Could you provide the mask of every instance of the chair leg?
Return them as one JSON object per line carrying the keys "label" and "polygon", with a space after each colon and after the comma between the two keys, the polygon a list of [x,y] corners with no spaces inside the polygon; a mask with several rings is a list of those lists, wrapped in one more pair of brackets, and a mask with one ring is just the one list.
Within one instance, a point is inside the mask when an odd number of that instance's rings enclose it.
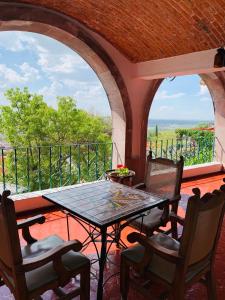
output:
{"label": "chair leg", "polygon": [[120,224],[115,224],[115,229],[114,227],[115,231],[115,239],[116,247],[119,248],[120,248],[120,243],[121,233]]}
{"label": "chair leg", "polygon": [[67,229],[67,236],[69,242],[70,240],[70,230],[69,217],[68,213],[66,213],[66,217]]}
{"label": "chair leg", "polygon": [[177,241],[178,239],[178,234],[177,223],[173,221],[171,221],[171,228],[172,238],[176,239]]}
{"label": "chair leg", "polygon": [[217,298],[216,288],[216,284],[215,277],[212,271],[213,270],[209,271],[206,275],[206,282],[207,288],[208,300],[216,300]]}
{"label": "chair leg", "polygon": [[120,273],[120,286],[121,300],[127,300],[128,296],[129,288],[129,274],[130,268],[126,261],[126,260],[122,254],[121,256]]}
{"label": "chair leg", "polygon": [[84,271],[81,272],[80,277],[80,287],[81,289],[80,300],[89,300],[90,298],[90,265],[88,269],[87,267]]}
{"label": "chair leg", "polygon": [[[178,239],[178,233],[177,222],[175,221],[171,221],[171,228],[172,238],[176,239],[177,241]],[[172,205],[172,209],[171,211],[175,213],[176,214],[177,214],[178,208],[178,203],[176,203]]]}
{"label": "chair leg", "polygon": [[178,285],[174,286],[169,295],[169,298],[167,299],[172,300],[184,300],[185,298],[185,289],[184,285],[180,284],[176,284]]}

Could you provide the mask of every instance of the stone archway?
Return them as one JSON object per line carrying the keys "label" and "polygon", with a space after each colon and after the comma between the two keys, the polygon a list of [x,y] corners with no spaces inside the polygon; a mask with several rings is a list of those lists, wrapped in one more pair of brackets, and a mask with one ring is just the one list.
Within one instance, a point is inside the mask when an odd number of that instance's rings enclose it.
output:
{"label": "stone archway", "polygon": [[225,77],[224,72],[217,72],[215,73],[202,74],[201,77],[203,79],[209,90],[211,95],[214,107],[215,119],[215,160],[223,164],[224,167],[225,161],[225,106]]}
{"label": "stone archway", "polygon": [[[214,107],[215,125],[215,138],[216,136],[215,145],[215,161],[220,162],[225,162],[225,142],[223,143],[222,133],[224,132],[225,124],[225,79],[224,72],[219,72],[215,73],[211,72],[213,73],[197,74],[204,81],[211,95],[213,107]],[[152,103],[157,92],[162,83],[163,83],[164,79],[155,79],[153,84],[150,90],[148,97],[146,97],[145,102],[144,126],[146,127],[146,135],[147,131],[148,120]],[[185,77],[185,74],[181,75]]]}
{"label": "stone archway", "polygon": [[[26,4],[3,2],[0,5],[0,31],[6,31],[13,30],[39,33],[55,39],[66,45],[75,51],[90,65],[97,75],[103,86],[107,94],[111,110],[112,118],[112,139],[114,144],[113,159],[113,164],[123,163],[125,159],[125,142],[128,135],[132,126],[130,117],[131,113],[129,99],[126,87],[118,69],[112,60],[102,47],[98,44],[84,27],[75,20],[56,12],[43,8]],[[126,148],[130,150],[130,146],[126,144]]]}

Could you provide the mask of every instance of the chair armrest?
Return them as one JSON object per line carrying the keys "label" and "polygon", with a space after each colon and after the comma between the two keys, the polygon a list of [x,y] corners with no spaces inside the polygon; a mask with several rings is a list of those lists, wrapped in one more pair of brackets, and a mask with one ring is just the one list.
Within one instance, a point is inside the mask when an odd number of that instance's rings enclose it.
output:
{"label": "chair armrest", "polygon": [[145,188],[146,187],[145,183],[139,183],[137,184],[132,186],[132,188],[137,189],[141,188]]}
{"label": "chair armrest", "polygon": [[30,218],[26,219],[27,220],[17,222],[17,227],[18,229],[22,229],[26,227],[29,227],[35,224],[42,224],[44,223],[46,218],[44,216],[40,215]]}
{"label": "chair armrest", "polygon": [[41,215],[40,215],[33,217],[17,223],[17,227],[18,229],[22,229],[22,235],[24,239],[27,243],[27,244],[31,244],[30,245],[36,242],[37,240],[31,236],[30,231],[30,226],[37,224],[43,224],[45,221],[45,217]]}
{"label": "chair armrest", "polygon": [[179,261],[181,257],[179,256],[178,251],[171,250],[162,246],[155,242],[151,240],[145,236],[139,233],[135,232],[132,232],[134,233],[129,234],[127,238],[130,243],[134,243],[137,242],[144,246],[147,252],[149,252],[149,257],[153,254],[151,253],[155,253],[161,257],[172,262],[177,262]]}
{"label": "chair armrest", "polygon": [[171,222],[172,221],[173,221],[178,223],[183,226],[184,226],[185,219],[177,215],[173,212],[171,212],[169,217]]}
{"label": "chair armrest", "polygon": [[72,250],[76,252],[80,251],[82,249],[82,245],[80,241],[76,240],[72,241],[68,241],[63,243],[63,244],[56,247],[55,248],[48,251],[47,252],[36,257],[31,258],[23,259],[23,263],[22,265],[25,272],[33,270],[42,266],[50,262],[54,262],[58,260],[61,260],[61,257],[68,252]]}

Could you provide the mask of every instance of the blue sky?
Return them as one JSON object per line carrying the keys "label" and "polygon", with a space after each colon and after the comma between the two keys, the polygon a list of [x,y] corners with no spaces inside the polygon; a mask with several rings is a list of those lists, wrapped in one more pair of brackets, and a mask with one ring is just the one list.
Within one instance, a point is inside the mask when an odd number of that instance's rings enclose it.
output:
{"label": "blue sky", "polygon": [[[93,113],[104,115],[110,115],[110,108],[106,94],[96,74],[80,56],[68,47],[53,39],[39,34],[20,32],[0,32],[0,104],[7,104],[4,94],[5,90],[12,87],[29,87],[31,92],[42,94],[49,105],[56,107],[56,96],[73,96],[77,103],[77,106]],[[175,78],[173,81],[165,80],[161,85],[155,97],[150,113],[150,117],[157,119],[184,119],[213,120],[213,110],[212,101],[206,86],[200,84],[200,77],[196,76],[184,76]]]}
{"label": "blue sky", "polygon": [[189,75],[177,77],[173,80],[169,79],[165,79],[162,83],[160,87],[155,96],[150,112],[150,117],[156,119],[165,119],[188,120],[214,120],[214,110],[211,96],[207,87],[198,75]]}

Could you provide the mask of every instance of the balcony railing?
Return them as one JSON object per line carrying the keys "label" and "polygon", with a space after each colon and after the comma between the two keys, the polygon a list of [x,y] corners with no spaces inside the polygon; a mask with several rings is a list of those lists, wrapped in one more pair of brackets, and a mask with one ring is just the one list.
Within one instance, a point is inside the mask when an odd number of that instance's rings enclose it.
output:
{"label": "balcony railing", "polygon": [[168,139],[164,140],[156,139],[151,139],[149,146],[149,150],[151,150],[153,154],[153,157],[163,157],[171,159],[176,160],[182,155],[185,161],[185,166],[188,166],[205,163],[212,162],[214,161],[215,153],[215,138],[213,137],[201,138],[201,137],[193,139],[193,138],[188,137],[186,138]]}
{"label": "balcony railing", "polygon": [[1,148],[1,190],[10,189],[12,193],[19,193],[69,185],[82,182],[97,180],[104,174],[105,170],[112,168],[112,163],[113,143],[86,143],[84,144],[60,145],[49,146],[8,148]]}

